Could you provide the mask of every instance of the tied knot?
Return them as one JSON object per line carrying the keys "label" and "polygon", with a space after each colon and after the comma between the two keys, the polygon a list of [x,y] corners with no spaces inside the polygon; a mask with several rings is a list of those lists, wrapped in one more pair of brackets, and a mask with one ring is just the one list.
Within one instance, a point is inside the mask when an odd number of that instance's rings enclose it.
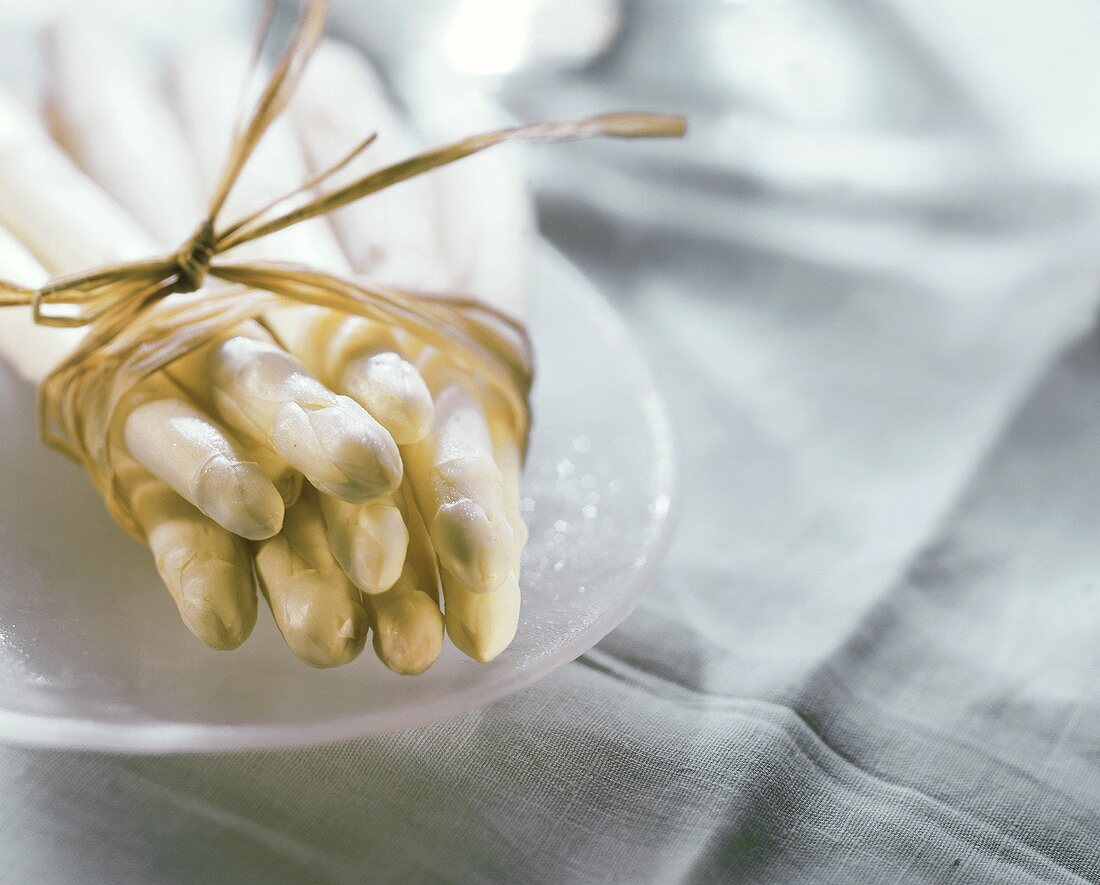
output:
{"label": "tied knot", "polygon": [[187,293],[196,291],[202,286],[214,255],[215,237],[212,221],[208,220],[202,223],[188,241],[181,247],[176,256],[177,268],[177,277],[176,292]]}

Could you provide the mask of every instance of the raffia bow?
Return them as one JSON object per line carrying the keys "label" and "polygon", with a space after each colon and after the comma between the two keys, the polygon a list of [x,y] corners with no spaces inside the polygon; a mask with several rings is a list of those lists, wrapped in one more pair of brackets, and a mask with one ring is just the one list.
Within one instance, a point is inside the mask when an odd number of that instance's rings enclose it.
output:
{"label": "raffia bow", "polygon": [[[218,225],[228,196],[266,130],[285,109],[324,30],[328,0],[305,0],[297,27],[255,103],[238,126],[206,215],[191,237],[173,254],[60,277],[35,290],[0,280],[0,305],[32,305],[36,324],[89,328],[77,349],[41,383],[39,394],[39,426],[44,441],[84,464],[115,518],[139,539],[143,536],[116,484],[110,454],[112,417],[127,393],[148,376],[247,319],[260,315],[287,300],[330,308],[405,329],[424,342],[441,347],[461,365],[495,388],[509,405],[519,438],[527,442],[530,426],[529,393],[533,375],[531,347],[522,324],[476,299],[408,292],[344,278],[301,265],[278,262],[233,263],[223,257],[235,247],[328,212],[410,178],[507,141],[558,141],[597,137],[676,137],[686,130],[682,117],[645,114],[609,114],[570,122],[532,124],[473,136],[417,155],[364,176],[340,188],[312,196],[322,184],[360,155],[375,140],[372,134],[328,170],[233,224]],[[292,209],[279,210],[303,194],[306,201]],[[203,288],[209,277],[230,285]],[[260,46],[271,26],[269,13]]]}

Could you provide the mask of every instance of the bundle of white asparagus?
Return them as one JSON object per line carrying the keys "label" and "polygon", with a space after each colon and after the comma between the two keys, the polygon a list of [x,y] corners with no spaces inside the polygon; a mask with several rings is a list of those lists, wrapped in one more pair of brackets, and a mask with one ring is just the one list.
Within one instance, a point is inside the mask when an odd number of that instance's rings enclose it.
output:
{"label": "bundle of white asparagus", "polygon": [[[457,647],[477,661],[490,661],[510,644],[519,622],[519,558],[527,536],[519,509],[520,474],[529,423],[530,360],[521,324],[523,293],[497,286],[469,254],[455,254],[463,221],[446,189],[476,190],[484,165],[448,168],[442,182],[413,176],[507,139],[666,135],[683,131],[678,118],[620,115],[492,133],[419,155],[370,69],[351,49],[320,40],[325,4],[309,2],[295,35],[248,113],[234,130],[238,100],[255,62],[247,45],[212,41],[171,62],[167,90],[150,60],[120,34],[84,23],[59,24],[48,39],[50,136],[39,117],[0,92],[0,278],[0,291],[14,308],[0,315],[0,351],[40,387],[44,436],[84,464],[118,521],[147,545],[188,629],[213,649],[237,648],[255,625],[257,582],[288,645],[306,663],[323,668],[355,659],[371,632],[376,655],[396,673],[420,673],[437,658],[445,630]],[[381,137],[365,153],[364,128],[377,125]],[[474,288],[480,300],[454,294]]]}

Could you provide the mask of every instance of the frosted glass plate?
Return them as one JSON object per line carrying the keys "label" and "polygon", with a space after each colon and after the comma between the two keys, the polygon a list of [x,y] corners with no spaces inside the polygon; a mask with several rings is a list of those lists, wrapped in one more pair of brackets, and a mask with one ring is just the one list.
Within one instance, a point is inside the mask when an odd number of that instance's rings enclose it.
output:
{"label": "frosted glass plate", "polygon": [[422,725],[455,716],[522,688],[583,653],[625,618],[647,588],[667,536],[672,454],[667,418],[649,375],[615,315],[591,285],[558,254],[545,247],[537,260],[532,327],[540,370],[534,397],[536,422],[524,486],[524,506],[532,535],[524,560],[522,622],[512,648],[488,665],[476,665],[449,646],[426,675],[398,677],[380,665],[369,648],[354,663],[332,670],[316,671],[300,664],[283,644],[266,610],[261,610],[256,630],[242,648],[232,653],[208,651],[184,629],[144,550],[115,526],[80,470],[36,439],[34,393],[8,370],[0,370],[2,473],[0,477],[0,739],[40,746],[160,753],[310,745]]}

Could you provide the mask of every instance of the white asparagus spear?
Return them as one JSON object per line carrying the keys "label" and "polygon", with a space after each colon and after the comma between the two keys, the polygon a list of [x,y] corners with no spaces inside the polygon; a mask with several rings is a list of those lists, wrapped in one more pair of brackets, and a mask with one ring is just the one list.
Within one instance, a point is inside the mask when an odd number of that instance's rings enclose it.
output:
{"label": "white asparagus spear", "polygon": [[[486,396],[490,406],[487,414],[493,461],[500,481],[500,510],[496,518],[506,520],[512,541],[508,554],[509,573],[500,584],[488,592],[484,592],[483,585],[473,585],[444,568],[441,573],[447,632],[456,647],[479,662],[491,661],[509,646],[518,627],[521,603],[518,579],[520,572],[520,556],[527,539],[527,529],[519,512],[519,496],[521,457],[513,426],[508,419],[503,405],[490,396]],[[500,551],[505,542],[498,539],[493,548]],[[488,489],[488,484],[479,485],[478,490]],[[458,464],[447,465],[452,472]],[[477,457],[484,457],[483,450]]]}
{"label": "white asparagus spear", "polygon": [[297,353],[330,388],[344,392],[365,406],[400,446],[414,442],[426,435],[432,419],[432,402],[430,393],[416,368],[400,354],[414,348],[407,338],[400,340],[397,332],[381,324],[331,311],[326,311],[314,317],[310,338],[299,343]]}
{"label": "white asparagus spear", "polygon": [[46,60],[51,74],[50,113],[56,135],[90,177],[99,183],[163,247],[179,245],[191,233],[203,215],[204,205],[191,166],[192,162],[186,143],[177,137],[177,122],[159,87],[159,82],[139,47],[116,28],[78,17],[68,17],[55,24],[46,37]]}
{"label": "white asparagus spear", "polygon": [[[70,17],[55,24],[47,36],[47,63],[51,73],[50,114],[59,140],[87,173],[128,211],[163,248],[174,246],[190,233],[205,210],[198,174],[174,112],[168,104],[144,49],[114,29],[89,20]],[[274,483],[287,506],[297,499],[303,477],[264,446],[244,443],[248,454]],[[185,374],[186,360],[179,370]]]}
{"label": "white asparagus spear", "polygon": [[[456,291],[474,296],[520,320],[525,320],[531,249],[536,225],[532,204],[524,188],[523,157],[517,150],[507,148],[484,153],[441,168],[432,174],[442,199],[439,213],[447,258],[454,275]],[[457,95],[441,96],[418,107],[418,119],[425,136],[434,144],[446,143],[479,131],[493,130],[509,123],[496,104],[472,90],[459,90]]]}
{"label": "white asparagus spear", "polygon": [[461,580],[444,569],[441,574],[445,605],[445,616],[447,632],[455,646],[472,658],[483,663],[495,658],[509,646],[518,628],[521,601],[518,581],[515,575],[510,573],[503,582],[490,592],[483,592],[471,588]]}
{"label": "white asparagus spear", "polygon": [[[124,420],[115,422],[112,431],[112,465],[120,489],[145,535],[159,573],[175,602],[185,625],[203,642],[215,649],[235,649],[246,639],[255,623],[256,605],[249,551],[242,540],[201,513],[141,465],[127,452],[123,437],[126,424]],[[140,400],[140,389],[128,399]]]}
{"label": "white asparagus spear", "polygon": [[256,604],[249,552],[242,540],[201,514],[132,459],[121,446],[117,446],[113,462],[120,486],[144,532],[159,573],[175,602],[185,624],[196,637],[212,648],[226,650],[236,648],[246,639],[255,623]]}
{"label": "white asparagus spear", "polygon": [[392,494],[379,501],[361,505],[349,504],[331,496],[322,496],[320,502],[331,552],[349,578],[359,589],[368,594],[378,594],[391,588],[400,577],[406,557],[409,537],[407,526]]}
{"label": "white asparagus spear", "polygon": [[[317,174],[362,137],[366,127],[380,134],[363,157],[329,181],[333,188],[369,171],[409,157],[422,148],[399,119],[386,97],[384,86],[355,50],[333,41],[324,41],[315,52],[290,110],[311,172]],[[440,232],[439,197],[432,176],[421,176],[342,208],[328,217],[352,269],[373,279],[411,289],[445,291],[453,287]],[[402,446],[422,439],[431,422],[431,397],[414,367],[398,354],[404,352],[400,343],[386,339],[393,333],[374,324],[353,320],[333,332],[325,378],[367,406]]]}
{"label": "white asparagus spear", "polygon": [[[528,534],[519,512],[520,451],[513,429],[503,413],[490,409],[488,420],[464,380],[455,377],[455,370],[444,363],[436,370],[424,368],[430,384],[437,382],[437,426],[425,441],[404,450],[421,511],[430,519],[437,552],[444,565],[441,574],[447,632],[456,647],[479,662],[490,661],[510,645],[518,626],[520,612],[519,559]],[[458,562],[463,571],[452,571],[447,565]],[[417,487],[415,477],[428,477]],[[425,361],[440,360],[428,353]]]}
{"label": "white asparagus spear", "polygon": [[226,432],[198,409],[161,373],[148,379],[130,394],[120,417],[124,422],[124,437],[129,453],[154,475],[220,525],[241,537],[256,540],[271,537],[282,527],[283,500],[279,492],[258,464],[251,460]]}
{"label": "white asparagus spear", "polygon": [[150,240],[141,229],[113,200],[78,169],[44,130],[39,121],[6,92],[0,90],[0,224],[20,240],[46,269],[53,273],[91,268],[118,261],[150,257]]}
{"label": "white asparagus spear", "polygon": [[403,488],[401,498],[403,514],[408,522],[410,536],[407,559],[397,582],[385,593],[364,597],[364,604],[371,618],[373,647],[380,660],[394,672],[411,675],[424,672],[437,658],[441,650],[444,632],[444,618],[439,607],[440,592],[438,567],[426,530],[412,502],[410,493]]}
{"label": "white asparagus spear", "polygon": [[363,648],[369,628],[369,617],[362,604],[359,591],[351,584],[330,552],[323,519],[314,492],[306,488],[297,503],[287,512],[282,533],[271,539],[259,543],[255,561],[260,582],[278,627],[288,645],[301,660],[315,667],[337,666],[354,659]]}
{"label": "white asparagus spear", "polygon": [[491,435],[486,417],[471,382],[434,348],[426,348],[420,359],[420,369],[433,392],[436,418],[432,429],[424,440],[404,449],[409,478],[441,564],[472,592],[487,592],[499,586],[512,570],[515,538],[504,508],[502,478],[494,457]]}
{"label": "white asparagus spear", "polygon": [[[315,51],[290,109],[311,170],[318,173],[372,130],[379,136],[362,157],[330,181],[335,187],[363,174],[410,157],[424,148],[394,111],[383,84],[357,49],[327,39]],[[328,216],[347,257],[354,270],[380,282],[428,291],[449,291],[456,283],[444,250],[439,209],[441,198],[434,175],[420,176],[345,207]]]}
{"label": "white asparagus spear", "polygon": [[[354,358],[349,361],[333,385],[365,406],[389,432],[397,445],[406,445],[422,439],[430,428],[434,406],[426,385],[413,364],[402,355],[403,350],[394,342],[372,346],[364,342]],[[388,331],[377,324],[359,322],[356,317],[345,320],[345,332],[360,328],[365,334],[363,338],[384,337]]]}
{"label": "white asparagus spear", "polygon": [[444,631],[444,617],[437,602],[420,588],[418,572],[406,566],[394,586],[384,593],[363,598],[368,610],[372,627],[372,644],[378,658],[391,670],[402,675],[416,675],[424,672],[437,659],[442,647]]}
{"label": "white asparagus spear", "polygon": [[489,396],[489,415],[495,462],[501,473],[504,511],[513,533],[513,549],[512,570],[502,585],[489,593],[471,593],[450,575],[444,575],[443,582],[447,611],[447,630],[456,646],[477,660],[484,662],[493,659],[510,644],[518,627],[520,608],[519,576],[521,555],[528,539],[528,532],[519,508],[522,457],[512,424],[506,413],[504,404]]}

